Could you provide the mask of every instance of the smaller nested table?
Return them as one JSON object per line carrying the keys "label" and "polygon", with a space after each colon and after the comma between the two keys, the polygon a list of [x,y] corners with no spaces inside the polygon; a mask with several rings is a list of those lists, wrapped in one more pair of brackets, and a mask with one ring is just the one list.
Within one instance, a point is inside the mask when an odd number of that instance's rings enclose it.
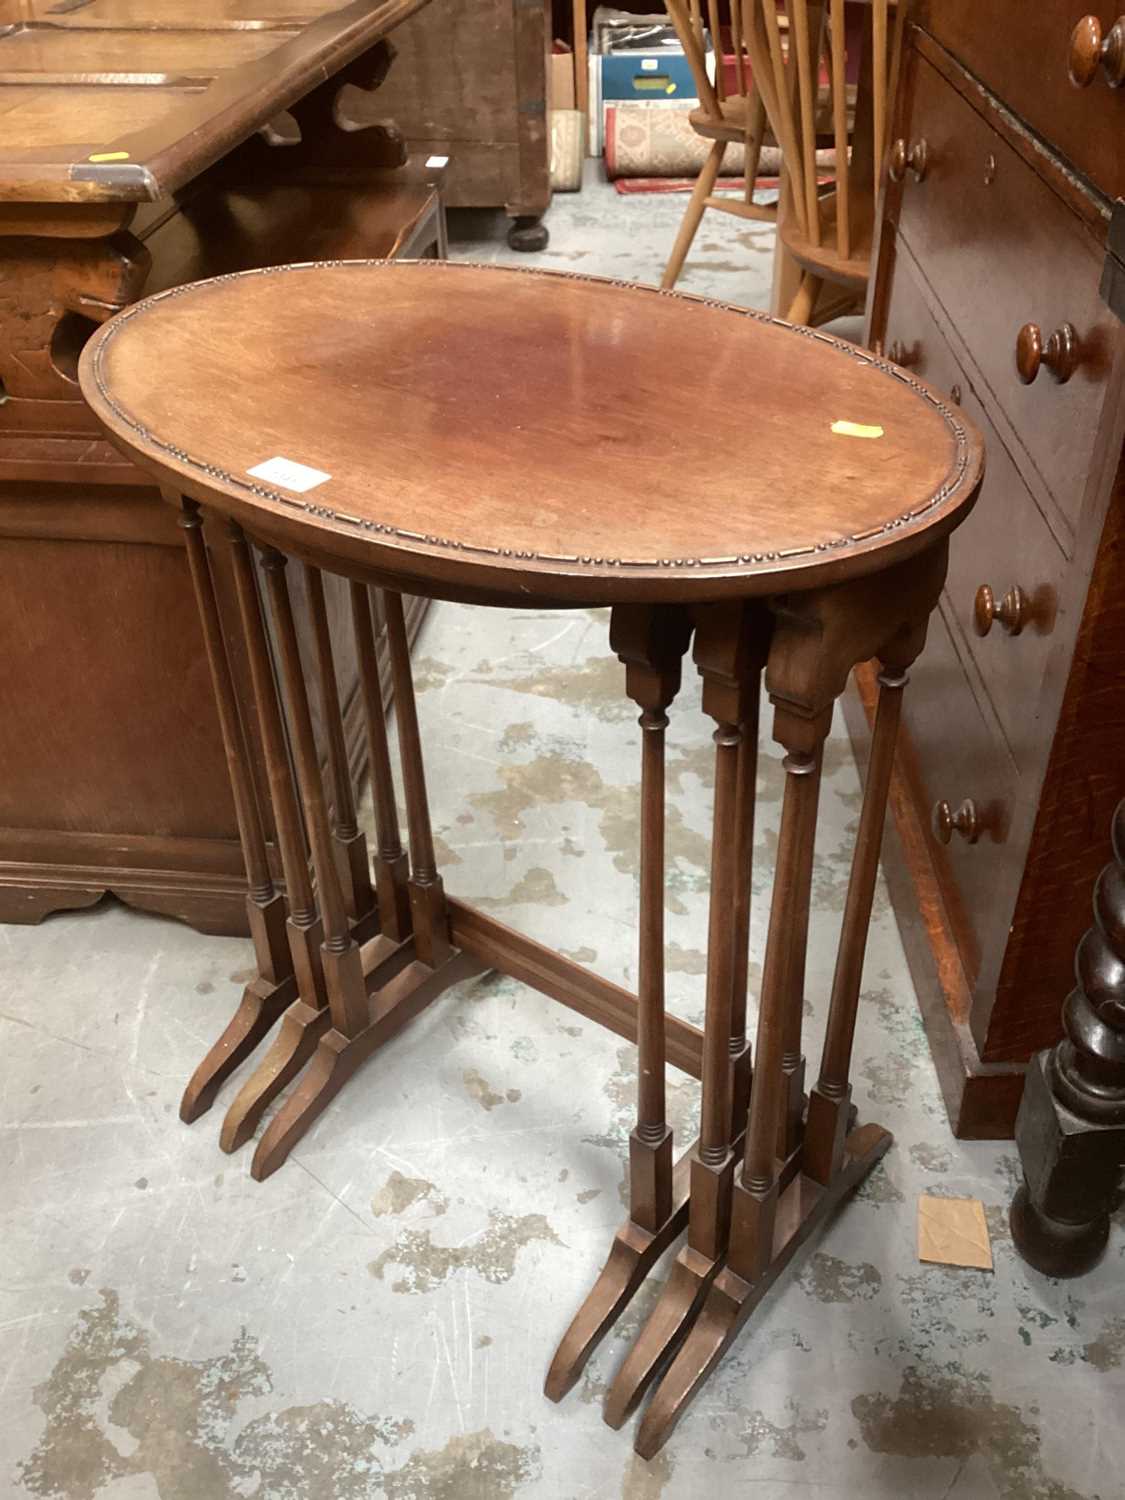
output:
{"label": "smaller nested table", "polygon": [[[82,356],[82,388],[112,440],[158,477],[167,499],[181,509],[242,831],[258,971],[230,1024],[189,1083],[181,1113],[193,1120],[280,1018],[279,1032],[227,1111],[220,1142],[229,1151],[251,1138],[268,1105],[294,1084],[256,1146],[252,1174],[267,1177],[362,1061],[442,991],[473,972],[497,967],[638,1043],[638,1109],[630,1146],[630,1209],[602,1271],[553,1357],[546,1394],[559,1400],[662,1252],[687,1230],[664,1291],[611,1385],[604,1414],[617,1426],[651,1393],[635,1445],[651,1457],[782,1266],[891,1144],[879,1125],[855,1126],[848,1073],[901,695],[945,579],[948,534],[967,516],[983,474],[980,437],[937,393],[893,365],[828,336],[714,303],[595,279],[447,264],[354,262],[251,272],[173,290],[120,314],[95,336]],[[628,993],[445,893],[435,861],[400,592],[492,606],[611,606],[610,642],[624,664],[623,689],[641,710],[641,838],[638,995]],[[664,731],[689,646],[717,729],[705,1023],[702,1031],[664,1013]],[[818,1077],[806,1096],[801,1034],[806,946],[822,745],[851,667],[874,656],[881,662],[879,705]],[[764,674],[787,772],[753,1054],[746,1040],[748,952],[760,678]],[[321,570],[346,577],[364,689],[379,846],[369,861],[345,754]],[[409,838],[404,851],[374,655],[373,610],[388,626]],[[702,1078],[700,1135],[676,1161],[664,1107],[667,1063]],[[265,746],[281,870],[266,845],[243,732],[254,714]],[[287,581],[290,558],[302,568],[315,627],[315,662],[301,660]],[[234,571],[240,618],[221,619],[211,574],[220,562]],[[240,702],[229,663],[233,652],[248,655],[254,698]]]}

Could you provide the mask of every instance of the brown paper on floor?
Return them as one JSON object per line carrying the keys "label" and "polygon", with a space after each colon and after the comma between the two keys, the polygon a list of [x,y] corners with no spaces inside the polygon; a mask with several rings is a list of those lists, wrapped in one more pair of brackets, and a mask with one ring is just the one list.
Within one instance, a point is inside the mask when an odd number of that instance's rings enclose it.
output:
{"label": "brown paper on floor", "polygon": [[921,1261],[956,1266],[993,1270],[993,1260],[989,1234],[981,1200],[969,1198],[952,1198],[921,1195],[918,1202],[918,1256]]}

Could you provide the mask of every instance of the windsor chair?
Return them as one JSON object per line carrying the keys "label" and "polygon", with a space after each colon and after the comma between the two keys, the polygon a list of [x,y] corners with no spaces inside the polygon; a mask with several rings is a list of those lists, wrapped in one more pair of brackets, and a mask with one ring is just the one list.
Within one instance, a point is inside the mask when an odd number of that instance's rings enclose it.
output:
{"label": "windsor chair", "polygon": [[[695,133],[712,144],[694,188],[661,282],[662,289],[674,288],[707,207],[744,219],[776,222],[776,206],[753,203],[753,190],[767,129],[766,116],[761,97],[751,82],[742,41],[740,4],[735,0],[731,8],[731,33],[735,56],[735,91],[728,91],[723,64],[718,0],[708,0],[708,25],[715,49],[716,63],[714,83],[707,72],[701,0],[666,0],[667,10],[688,61],[701,105],[691,113],[690,122]],[[734,144],[743,144],[745,155],[743,199],[715,196],[714,190],[727,150]]]}
{"label": "windsor chair", "polygon": [[[863,303],[868,280],[879,176],[886,147],[888,110],[896,92],[906,0],[785,0],[789,46],[783,47],[777,0],[745,0],[741,33],[765,113],[783,153],[785,176],[778,215],[778,239],[802,271],[797,289],[783,315],[793,322],[818,323]],[[820,191],[815,153],[821,136],[817,79],[821,51],[827,54],[831,105],[831,139],[835,155],[835,181],[829,191]],[[856,73],[854,122],[849,130],[847,99],[849,53],[859,51],[850,62]],[[853,10],[860,20],[849,32],[848,13]]]}

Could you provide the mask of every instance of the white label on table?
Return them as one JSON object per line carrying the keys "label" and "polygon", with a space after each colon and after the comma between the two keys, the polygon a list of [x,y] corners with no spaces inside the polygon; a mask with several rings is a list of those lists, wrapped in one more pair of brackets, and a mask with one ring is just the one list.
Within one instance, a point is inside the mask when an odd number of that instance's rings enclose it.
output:
{"label": "white label on table", "polygon": [[426,159],[425,166],[428,168],[443,168],[448,164],[449,156],[439,155],[432,155]]}
{"label": "white label on table", "polygon": [[276,456],[246,471],[249,475],[299,494],[307,492],[329,480],[332,476],[328,473],[281,456]]}

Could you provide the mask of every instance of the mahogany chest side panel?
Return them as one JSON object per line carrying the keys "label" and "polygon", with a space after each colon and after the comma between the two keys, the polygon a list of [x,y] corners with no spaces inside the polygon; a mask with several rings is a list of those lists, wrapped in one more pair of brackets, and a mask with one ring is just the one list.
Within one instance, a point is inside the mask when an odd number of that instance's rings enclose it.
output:
{"label": "mahogany chest side panel", "polygon": [[[868,339],[949,394],[987,433],[988,467],[977,511],[952,545],[948,584],[904,704],[904,739],[893,800],[897,831],[884,852],[891,890],[952,1123],[961,1136],[1010,1135],[1024,1061],[1061,1035],[1059,1008],[1072,983],[1074,946],[1088,925],[1089,890],[1105,859],[1105,829],[1125,787],[1125,578],[1122,573],[1121,460],[1125,421],[1125,336],[1100,294],[1112,193],[1119,193],[1125,97],[1100,79],[1079,91],[1067,75],[1071,30],[1089,7],[1054,0],[1030,8],[1009,0],[920,0],[913,10],[892,134],[924,168],[885,182],[868,309]],[[1071,368],[1047,360],[1027,382],[1028,324],[1045,351],[1057,329],[1074,334]],[[862,672],[847,720],[862,761],[870,735],[862,703],[871,688]]]}

